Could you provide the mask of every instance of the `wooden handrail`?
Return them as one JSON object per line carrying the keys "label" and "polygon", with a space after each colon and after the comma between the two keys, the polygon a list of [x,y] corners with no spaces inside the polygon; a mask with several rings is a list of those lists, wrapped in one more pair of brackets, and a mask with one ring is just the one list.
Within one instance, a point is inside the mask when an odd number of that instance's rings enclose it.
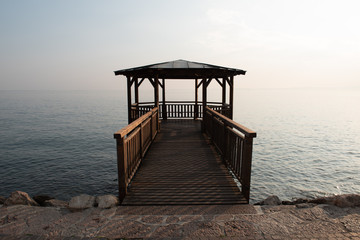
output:
{"label": "wooden handrail", "polygon": [[247,137],[255,138],[256,136],[256,132],[238,123],[223,115],[215,111],[208,107],[206,107],[206,110],[210,112],[211,114],[215,115],[219,118],[229,126],[236,129],[242,133]]}
{"label": "wooden handrail", "polygon": [[144,115],[140,117],[131,123],[127,126],[123,128],[114,134],[114,138],[122,138],[139,126],[141,123],[151,116],[154,112],[158,111],[158,107],[156,107]]}
{"label": "wooden handrail", "polygon": [[224,163],[232,172],[239,181],[240,181],[243,195],[249,203],[250,195],[251,165],[252,161],[252,156],[253,138],[257,136],[255,132],[237,123],[225,116],[208,107],[206,107],[204,112],[202,130],[204,132],[208,135],[220,154]]}
{"label": "wooden handrail", "polygon": [[119,192],[119,198],[120,202],[124,199],[127,193],[127,189],[128,185],[135,174],[146,152],[155,138],[160,129],[159,122],[159,110],[157,106],[148,112],[114,134],[114,138],[116,139],[117,151],[118,178]]}

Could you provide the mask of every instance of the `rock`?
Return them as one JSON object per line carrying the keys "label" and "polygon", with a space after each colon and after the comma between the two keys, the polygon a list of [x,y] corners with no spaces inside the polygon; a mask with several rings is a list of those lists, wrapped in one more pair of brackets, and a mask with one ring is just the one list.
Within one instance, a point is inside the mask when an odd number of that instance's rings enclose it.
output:
{"label": "rock", "polygon": [[71,199],[69,203],[69,208],[76,209],[84,209],[94,207],[95,203],[95,197],[90,195],[82,194],[83,195],[76,196],[72,198]]}
{"label": "rock", "polygon": [[97,196],[96,199],[96,203],[97,203],[99,208],[109,208],[114,207],[119,203],[118,198],[113,195],[104,195],[102,196]]}
{"label": "rock", "polygon": [[41,206],[44,206],[45,201],[48,200],[55,199],[51,197],[46,195],[37,195],[32,198]]}
{"label": "rock", "polygon": [[309,201],[308,199],[299,198],[299,199],[294,200],[296,201],[282,201],[282,205],[295,205],[299,204],[308,203]]}
{"label": "rock", "polygon": [[8,197],[4,203],[5,206],[18,205],[24,205],[35,206],[39,206],[39,204],[30,197],[27,193],[20,191],[14,191],[16,192],[12,192],[9,198]]}
{"label": "rock", "polygon": [[314,207],[315,204],[311,203],[298,203],[300,204],[295,204],[296,208],[309,208]]}
{"label": "rock", "polygon": [[65,208],[69,206],[68,202],[56,199],[52,199],[48,200],[45,200],[44,205],[44,206],[49,207],[56,207]]}
{"label": "rock", "polygon": [[6,199],[4,197],[0,196],[0,204],[4,204],[4,203]]}
{"label": "rock", "polygon": [[360,195],[356,194],[345,194],[343,195],[337,195],[330,197],[325,197],[319,198],[312,200],[309,201],[309,203],[323,204],[327,204],[337,206],[342,208],[349,207],[356,207],[360,206]]}
{"label": "rock", "polygon": [[275,195],[272,195],[268,197],[264,200],[256,204],[257,205],[280,205],[282,203],[280,199]]}

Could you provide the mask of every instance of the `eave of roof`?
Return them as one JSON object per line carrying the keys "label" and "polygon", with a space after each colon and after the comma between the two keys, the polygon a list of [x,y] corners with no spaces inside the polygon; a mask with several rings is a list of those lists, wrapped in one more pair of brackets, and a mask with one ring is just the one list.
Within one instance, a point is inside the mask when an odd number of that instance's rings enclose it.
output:
{"label": "eave of roof", "polygon": [[114,71],[115,75],[123,75],[133,77],[135,76],[140,78],[155,77],[167,79],[184,79],[207,78],[218,78],[239,75],[243,75],[247,72],[240,69],[230,68],[208,64],[188,61],[182,60],[177,60],[175,61],[165,62],[138,67]]}

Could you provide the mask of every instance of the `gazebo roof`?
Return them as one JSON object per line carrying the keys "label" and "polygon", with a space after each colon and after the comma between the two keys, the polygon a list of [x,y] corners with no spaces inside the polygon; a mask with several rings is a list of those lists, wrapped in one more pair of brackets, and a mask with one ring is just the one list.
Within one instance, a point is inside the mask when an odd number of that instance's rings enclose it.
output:
{"label": "gazebo roof", "polygon": [[129,77],[150,78],[148,77],[154,78],[156,77],[166,79],[190,79],[213,78],[220,78],[233,76],[238,75],[245,75],[246,71],[239,69],[225,67],[213,65],[208,64],[204,63],[193,62],[184,60],[178,60],[174,61],[166,62],[154,64],[133,68],[114,71],[115,75],[124,75]]}

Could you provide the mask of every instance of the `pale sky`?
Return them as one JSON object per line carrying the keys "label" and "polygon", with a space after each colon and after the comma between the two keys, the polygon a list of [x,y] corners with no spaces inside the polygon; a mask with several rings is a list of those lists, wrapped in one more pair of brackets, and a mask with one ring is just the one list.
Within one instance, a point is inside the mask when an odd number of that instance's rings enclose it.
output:
{"label": "pale sky", "polygon": [[166,0],[120,1],[64,0],[58,1],[36,0],[1,0],[0,5],[0,90],[102,90],[123,88],[124,77],[115,77],[113,71],[121,69],[180,59],[243,69],[247,71],[247,75],[236,78],[236,88],[285,88],[324,87],[329,88],[360,87],[360,1],[309,0],[293,1],[288,0],[234,1],[202,1],[190,0],[174,1]]}

